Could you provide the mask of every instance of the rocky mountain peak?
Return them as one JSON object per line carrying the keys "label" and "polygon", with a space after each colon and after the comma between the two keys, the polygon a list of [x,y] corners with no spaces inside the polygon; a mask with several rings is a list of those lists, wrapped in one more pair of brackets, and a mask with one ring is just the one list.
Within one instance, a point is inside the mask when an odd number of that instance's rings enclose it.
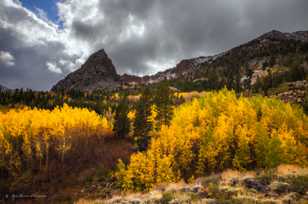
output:
{"label": "rocky mountain peak", "polygon": [[102,50],[99,50],[91,55],[90,58],[92,57],[92,58],[96,57],[101,58],[108,58],[108,56],[104,49],[100,49]]}
{"label": "rocky mountain peak", "polygon": [[277,30],[273,30],[269,32],[262,35],[257,39],[262,40],[272,40],[277,41],[286,40],[291,37],[291,34],[287,33],[284,33]]}
{"label": "rocky mountain peak", "polygon": [[287,33],[281,32],[277,30],[273,30],[269,32],[262,35],[257,39],[261,40],[265,40],[263,39],[278,41],[288,40],[305,41],[307,42],[308,40],[308,31],[300,31],[291,33]]}
{"label": "rocky mountain peak", "polygon": [[118,76],[115,68],[111,60],[106,53],[104,49],[102,49],[92,54],[81,68],[82,69],[80,69],[76,71],[85,74],[96,74],[96,75],[104,77],[104,76],[108,76],[116,78]]}
{"label": "rocky mountain peak", "polygon": [[113,64],[111,59],[108,56],[104,49],[102,49],[92,54],[88,59],[81,67],[81,68],[71,73],[64,79],[57,83],[52,89],[53,91],[60,90],[65,90],[65,91],[74,89],[75,90],[88,91],[92,91],[96,89],[113,89],[119,86],[118,81],[119,77]]}

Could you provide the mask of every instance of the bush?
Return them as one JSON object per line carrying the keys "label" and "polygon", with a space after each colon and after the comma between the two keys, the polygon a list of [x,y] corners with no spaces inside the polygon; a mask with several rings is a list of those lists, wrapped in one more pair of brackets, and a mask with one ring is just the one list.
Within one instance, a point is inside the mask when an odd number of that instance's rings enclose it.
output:
{"label": "bush", "polygon": [[282,181],[290,184],[289,189],[289,191],[294,192],[296,192],[303,195],[308,191],[308,175],[304,175],[306,176],[290,176],[286,178],[283,178],[281,179]]}
{"label": "bush", "polygon": [[164,192],[160,201],[162,204],[167,204],[174,199],[174,196],[172,192]]}
{"label": "bush", "polygon": [[256,180],[262,184],[264,185],[268,185],[272,183],[271,182],[275,179],[276,179],[275,173],[273,169],[269,169],[271,170],[266,170],[266,171],[257,176]]}

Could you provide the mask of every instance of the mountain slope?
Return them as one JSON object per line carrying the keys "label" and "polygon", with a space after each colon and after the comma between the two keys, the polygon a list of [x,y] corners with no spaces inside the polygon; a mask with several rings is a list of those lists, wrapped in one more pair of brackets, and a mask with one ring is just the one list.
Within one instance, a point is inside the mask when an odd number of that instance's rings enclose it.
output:
{"label": "mountain slope", "polygon": [[307,79],[308,67],[308,31],[300,31],[292,33],[284,33],[275,30],[266,33],[255,39],[239,46],[217,55],[205,57],[201,56],[197,58],[183,60],[173,68],[148,76],[139,77],[125,74],[121,76],[117,75],[115,69],[107,55],[103,50],[93,54],[83,66],[78,70],[70,74],[56,85],[52,90],[63,90],[78,89],[84,91],[91,91],[97,89],[113,89],[118,87],[127,88],[158,83],[166,80],[172,86],[184,91],[197,90],[204,90],[219,89],[223,87],[232,88],[238,91],[244,91],[248,90],[256,92],[261,92],[267,95],[268,90],[287,82],[302,81]]}
{"label": "mountain slope", "polygon": [[183,60],[173,68],[158,73],[154,75],[141,77],[134,81],[130,80],[126,80],[127,76],[123,78],[124,84],[128,85],[157,83],[163,81],[167,81],[173,86],[179,89],[188,91],[193,90],[199,90],[218,89],[225,86],[241,91],[249,89],[258,92],[261,90],[267,92],[267,89],[278,86],[280,84],[286,82],[306,80],[308,71],[308,31],[300,31],[292,33],[284,33],[273,30],[251,41],[215,56],[202,57],[191,59]]}
{"label": "mountain slope", "polygon": [[71,90],[92,91],[98,89],[112,89],[118,87],[119,85],[118,79],[119,77],[113,64],[111,60],[108,56],[104,50],[99,50],[99,51],[91,55],[85,63],[81,67],[81,68],[76,71],[71,73],[64,79],[58,82],[52,89],[54,91],[65,90],[63,91]]}

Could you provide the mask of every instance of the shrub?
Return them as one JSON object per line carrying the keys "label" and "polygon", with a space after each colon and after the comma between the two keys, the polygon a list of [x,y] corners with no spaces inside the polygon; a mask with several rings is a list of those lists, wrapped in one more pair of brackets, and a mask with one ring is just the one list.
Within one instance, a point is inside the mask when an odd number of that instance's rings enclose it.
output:
{"label": "shrub", "polygon": [[289,191],[294,192],[296,192],[303,195],[308,191],[308,175],[305,175],[301,176],[290,176],[286,178],[282,178],[281,180],[285,182],[290,184],[289,189]]}
{"label": "shrub", "polygon": [[174,199],[174,196],[172,192],[164,192],[160,201],[162,204],[167,204]]}

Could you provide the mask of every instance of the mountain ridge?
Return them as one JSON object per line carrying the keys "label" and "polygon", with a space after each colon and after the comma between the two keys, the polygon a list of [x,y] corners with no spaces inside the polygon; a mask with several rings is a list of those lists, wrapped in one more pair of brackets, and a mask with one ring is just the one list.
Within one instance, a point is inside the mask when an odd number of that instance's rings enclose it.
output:
{"label": "mountain ridge", "polygon": [[[272,30],[252,40],[238,46],[216,55],[210,56],[202,56],[194,58],[181,60],[175,67],[157,73],[152,75],[140,76],[125,74],[121,75],[117,74],[116,69],[105,51],[101,50],[91,55],[84,65],[76,71],[71,73],[64,79],[57,83],[52,89],[53,91],[62,89],[65,90],[78,89],[82,91],[92,91],[96,89],[106,89],[129,88],[141,85],[146,85],[158,83],[164,81],[174,82],[172,85],[178,82],[186,83],[203,83],[205,88],[218,88],[224,86],[232,88],[236,86],[245,87],[244,81],[249,80],[248,84],[252,85],[256,84],[257,78],[262,78],[262,75],[268,75],[269,65],[273,66],[280,65],[283,57],[295,53],[300,53],[300,55],[308,58],[308,31],[298,31],[291,33],[284,33],[276,30]],[[92,66],[97,67],[106,68],[97,73],[93,70]],[[101,60],[94,60],[95,57],[102,58]],[[307,69],[307,64],[302,62],[301,67],[304,63]],[[106,73],[101,76],[101,72]],[[303,61],[308,62],[305,58]],[[246,73],[250,71],[250,75]],[[212,87],[210,83],[214,84]]]}
{"label": "mountain ridge", "polygon": [[[201,64],[206,63],[211,63],[216,60],[233,51],[257,42],[257,43],[263,40],[291,40],[304,42],[308,42],[308,31],[298,31],[291,33],[285,33],[275,30],[273,30],[245,43],[215,55],[207,56],[200,56],[200,57],[181,60],[175,67],[162,71],[152,75],[147,75],[139,78],[144,78],[146,82],[148,78],[153,80],[151,81],[155,81],[155,78],[159,77],[164,74],[178,72],[182,67],[184,63],[186,65],[190,63],[193,64],[190,68],[199,68]],[[205,60],[200,62],[197,61],[201,59]],[[189,70],[185,70],[183,71],[189,72]],[[164,78],[168,80],[169,77]]]}

